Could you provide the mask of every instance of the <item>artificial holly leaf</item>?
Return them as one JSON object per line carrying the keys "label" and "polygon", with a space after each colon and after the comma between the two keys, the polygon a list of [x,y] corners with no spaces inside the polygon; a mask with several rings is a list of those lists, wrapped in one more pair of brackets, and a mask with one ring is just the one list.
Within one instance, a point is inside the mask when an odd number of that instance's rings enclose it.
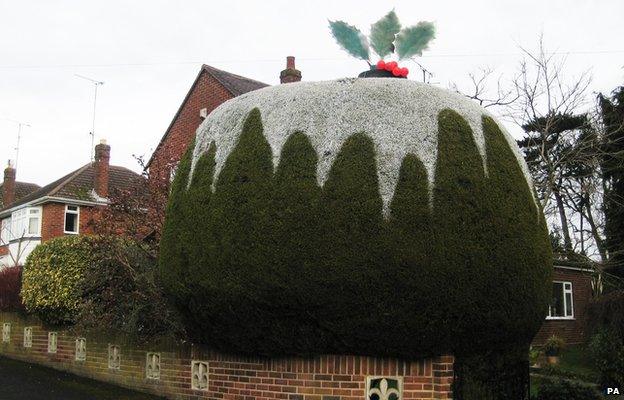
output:
{"label": "artificial holly leaf", "polygon": [[342,21],[329,21],[332,34],[340,46],[344,49],[351,55],[357,58],[367,61],[369,60],[369,45],[367,39],[357,28]]}
{"label": "artificial holly leaf", "polygon": [[416,55],[422,55],[423,50],[427,49],[429,43],[435,36],[435,28],[432,22],[421,21],[415,26],[406,28],[400,31],[395,39],[396,51],[400,59],[404,59]]}
{"label": "artificial holly leaf", "polygon": [[396,14],[393,10],[371,26],[370,40],[371,46],[380,57],[382,58],[393,52],[393,44],[396,34],[400,32],[401,26]]}

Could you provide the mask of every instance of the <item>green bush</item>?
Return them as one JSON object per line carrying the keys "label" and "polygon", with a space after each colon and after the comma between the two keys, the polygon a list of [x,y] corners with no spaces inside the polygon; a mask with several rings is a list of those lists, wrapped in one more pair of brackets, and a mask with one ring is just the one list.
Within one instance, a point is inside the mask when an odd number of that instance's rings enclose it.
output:
{"label": "green bush", "polygon": [[488,116],[483,118],[487,158],[487,175],[468,123],[455,111],[445,110],[439,114],[438,155],[432,197],[426,172],[420,160],[413,154],[405,155],[388,215],[382,213],[374,142],[364,131],[350,136],[339,151],[322,188],[318,186],[316,174],[318,156],[304,131],[291,135],[283,147],[279,165],[273,170],[273,153],[265,137],[260,112],[255,108],[245,119],[240,137],[217,177],[213,174],[219,143],[214,141],[197,163],[189,186],[192,146],[180,164],[168,207],[158,267],[164,288],[184,318],[185,325],[194,340],[225,351],[268,355],[338,353],[350,353],[417,358],[450,353],[469,359],[479,353],[521,354],[508,349],[522,348],[524,360],[531,339],[542,324],[548,302],[552,269],[550,247],[545,222],[519,165],[501,130]]}
{"label": "green bush", "polygon": [[600,383],[602,388],[611,387],[624,387],[624,339],[613,330],[604,328],[590,338],[590,349],[597,369],[600,375]]}
{"label": "green bush", "polygon": [[582,385],[573,383],[567,380],[561,379],[555,379],[553,380],[546,380],[540,385],[537,396],[533,397],[532,400],[598,400],[602,399],[601,394],[595,389],[589,386]]}
{"label": "green bush", "polygon": [[146,342],[155,338],[177,337],[181,330],[177,316],[164,299],[160,288],[154,278],[156,264],[152,255],[138,243],[113,237],[100,237],[97,244],[100,256],[86,268],[80,287],[81,300],[77,310],[76,329],[89,332],[118,333],[136,343]]}
{"label": "green bush", "polygon": [[80,286],[84,278],[85,271],[88,267],[97,257],[96,237],[88,236],[65,236],[52,239],[37,246],[27,258],[23,271],[21,295],[24,306],[28,312],[36,314],[43,321],[49,324],[56,325],[73,324],[75,321],[81,297]]}
{"label": "green bush", "polygon": [[598,330],[605,328],[609,329],[615,332],[620,338],[624,338],[624,290],[617,290],[612,292],[602,295],[590,303],[588,314],[589,314],[588,327]]}

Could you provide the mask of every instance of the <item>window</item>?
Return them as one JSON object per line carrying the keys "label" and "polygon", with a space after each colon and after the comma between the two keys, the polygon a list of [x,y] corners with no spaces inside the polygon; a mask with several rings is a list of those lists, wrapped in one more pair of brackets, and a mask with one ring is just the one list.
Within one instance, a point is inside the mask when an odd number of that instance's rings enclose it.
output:
{"label": "window", "polygon": [[79,207],[75,206],[67,205],[65,211],[65,215],[64,232],[71,234],[77,234],[79,231]]}
{"label": "window", "polygon": [[28,234],[30,235],[34,235],[38,236],[40,233],[40,209],[38,208],[31,208],[27,211],[29,212],[28,227]]}
{"label": "window", "polygon": [[26,207],[12,213],[11,218],[3,231],[8,230],[8,239],[11,240],[20,239],[26,237],[35,237],[40,236],[41,224],[41,207]]}
{"label": "window", "polygon": [[555,281],[553,284],[553,290],[551,302],[549,308],[549,313],[547,318],[552,319],[573,319],[573,305],[572,282],[561,282]]}
{"label": "window", "polygon": [[0,245],[5,245],[9,243],[10,239],[11,220],[10,218],[6,218],[1,221],[0,230]]}

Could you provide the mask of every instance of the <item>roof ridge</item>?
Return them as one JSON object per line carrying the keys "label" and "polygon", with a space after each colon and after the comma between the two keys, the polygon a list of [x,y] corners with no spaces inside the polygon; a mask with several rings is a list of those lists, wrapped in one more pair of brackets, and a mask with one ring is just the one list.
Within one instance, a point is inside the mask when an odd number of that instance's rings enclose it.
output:
{"label": "roof ridge", "polygon": [[54,188],[48,192],[48,195],[52,195],[56,193],[64,186],[69,183],[88,168],[91,166],[91,162],[84,165],[84,166],[79,168],[72,173],[70,175],[68,178],[59,184]]}
{"label": "roof ridge", "polygon": [[[240,75],[228,71],[222,70],[220,69],[207,64],[203,64],[202,69],[217,71],[233,76],[237,78],[260,84],[267,86],[271,86],[261,81],[260,81]],[[216,76],[214,76],[211,72],[211,76],[218,80],[221,84],[225,86],[228,91],[231,90]]]}

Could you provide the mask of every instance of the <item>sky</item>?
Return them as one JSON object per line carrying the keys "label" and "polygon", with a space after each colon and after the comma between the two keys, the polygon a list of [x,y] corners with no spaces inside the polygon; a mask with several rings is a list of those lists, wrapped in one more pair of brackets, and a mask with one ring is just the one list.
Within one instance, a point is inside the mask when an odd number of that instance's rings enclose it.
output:
{"label": "sky", "polygon": [[[140,171],[134,156],[149,157],[167,128],[203,63],[270,84],[277,84],[287,56],[293,54],[306,82],[351,77],[368,68],[363,61],[351,58],[339,48],[329,33],[328,20],[344,20],[368,33],[371,24],[394,8],[405,27],[423,20],[435,22],[437,32],[436,39],[418,61],[434,74],[430,83],[446,88],[454,81],[461,88],[469,88],[468,74],[484,67],[492,68],[504,81],[512,76],[522,58],[520,47],[535,51],[541,33],[547,49],[567,56],[565,75],[571,80],[588,69],[593,77],[587,100],[589,105],[597,92],[609,93],[624,82],[624,23],[624,1],[534,0],[413,1],[273,1],[231,0],[218,2],[194,0],[107,1],[0,0],[0,163],[5,167],[8,159],[15,160],[19,122],[30,125],[22,125],[17,170],[18,181],[46,184],[90,161],[94,84],[78,75],[104,82],[98,89],[95,128],[95,142],[105,139],[111,146],[111,163]],[[411,70],[410,79],[421,79],[415,62],[401,62]],[[510,131],[517,132],[517,127],[507,126]]]}

